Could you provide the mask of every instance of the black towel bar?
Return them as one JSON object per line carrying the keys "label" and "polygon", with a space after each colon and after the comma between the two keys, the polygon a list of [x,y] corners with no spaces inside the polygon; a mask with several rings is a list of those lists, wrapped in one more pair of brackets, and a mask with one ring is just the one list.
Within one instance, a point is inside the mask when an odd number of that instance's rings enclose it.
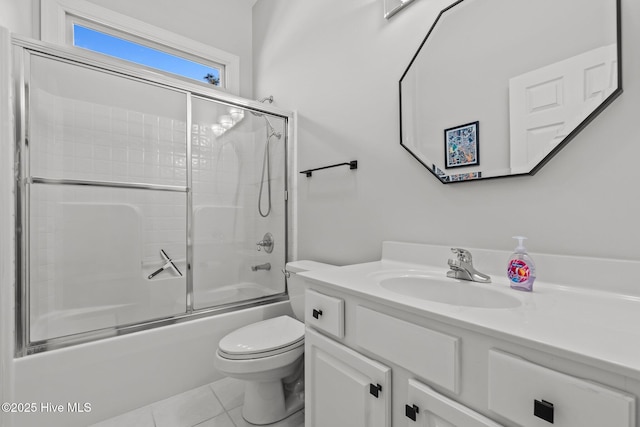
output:
{"label": "black towel bar", "polygon": [[308,177],[312,177],[312,172],[315,171],[325,169],[332,168],[345,165],[350,167],[350,169],[357,169],[358,162],[357,160],[353,160],[353,161],[342,163],[332,165],[303,171],[299,173],[304,174]]}

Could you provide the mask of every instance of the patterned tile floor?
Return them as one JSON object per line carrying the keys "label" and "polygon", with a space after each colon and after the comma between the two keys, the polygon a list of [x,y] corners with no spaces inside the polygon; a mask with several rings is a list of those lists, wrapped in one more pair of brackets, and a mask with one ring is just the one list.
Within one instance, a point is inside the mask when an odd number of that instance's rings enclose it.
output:
{"label": "patterned tile floor", "polygon": [[[183,393],[95,424],[91,427],[246,427],[253,426],[243,419],[241,413],[243,402],[244,382],[229,377],[218,381]],[[272,426],[274,427],[304,427],[304,415],[301,411]]]}

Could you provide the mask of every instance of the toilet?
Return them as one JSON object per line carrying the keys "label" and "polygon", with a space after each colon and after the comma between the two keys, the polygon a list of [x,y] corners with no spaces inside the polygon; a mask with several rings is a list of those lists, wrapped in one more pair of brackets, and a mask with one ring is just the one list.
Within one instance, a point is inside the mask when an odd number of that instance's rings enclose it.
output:
{"label": "toilet", "polygon": [[220,340],[215,358],[215,366],[219,371],[227,376],[245,381],[244,402],[242,413],[244,419],[251,424],[266,425],[277,422],[302,409],[304,405],[304,294],[306,287],[304,279],[296,275],[300,272],[328,268],[332,265],[311,261],[295,261],[286,264],[288,292],[293,312],[298,320],[286,315],[257,322],[240,328],[228,334]]}

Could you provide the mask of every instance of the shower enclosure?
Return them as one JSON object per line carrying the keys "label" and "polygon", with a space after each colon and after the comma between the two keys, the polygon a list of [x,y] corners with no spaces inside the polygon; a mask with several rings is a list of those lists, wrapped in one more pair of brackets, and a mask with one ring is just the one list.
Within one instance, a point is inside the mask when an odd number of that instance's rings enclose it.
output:
{"label": "shower enclosure", "polygon": [[192,83],[188,83],[64,48],[54,48],[16,38],[14,44],[17,132],[17,195],[18,289],[16,302],[17,356],[169,324],[286,298],[285,280],[281,271],[287,259],[287,154],[292,115],[269,105],[232,96]]}

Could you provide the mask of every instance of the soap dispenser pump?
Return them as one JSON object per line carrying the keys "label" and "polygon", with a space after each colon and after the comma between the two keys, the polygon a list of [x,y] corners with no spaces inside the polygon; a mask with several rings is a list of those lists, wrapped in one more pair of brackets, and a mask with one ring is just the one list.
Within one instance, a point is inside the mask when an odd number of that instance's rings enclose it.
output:
{"label": "soap dispenser pump", "polygon": [[526,249],[522,242],[527,238],[522,236],[514,236],[513,238],[518,240],[518,245],[508,261],[507,273],[510,283],[511,288],[518,290],[531,292],[536,275],[535,272],[535,266],[533,261],[526,251]]}

